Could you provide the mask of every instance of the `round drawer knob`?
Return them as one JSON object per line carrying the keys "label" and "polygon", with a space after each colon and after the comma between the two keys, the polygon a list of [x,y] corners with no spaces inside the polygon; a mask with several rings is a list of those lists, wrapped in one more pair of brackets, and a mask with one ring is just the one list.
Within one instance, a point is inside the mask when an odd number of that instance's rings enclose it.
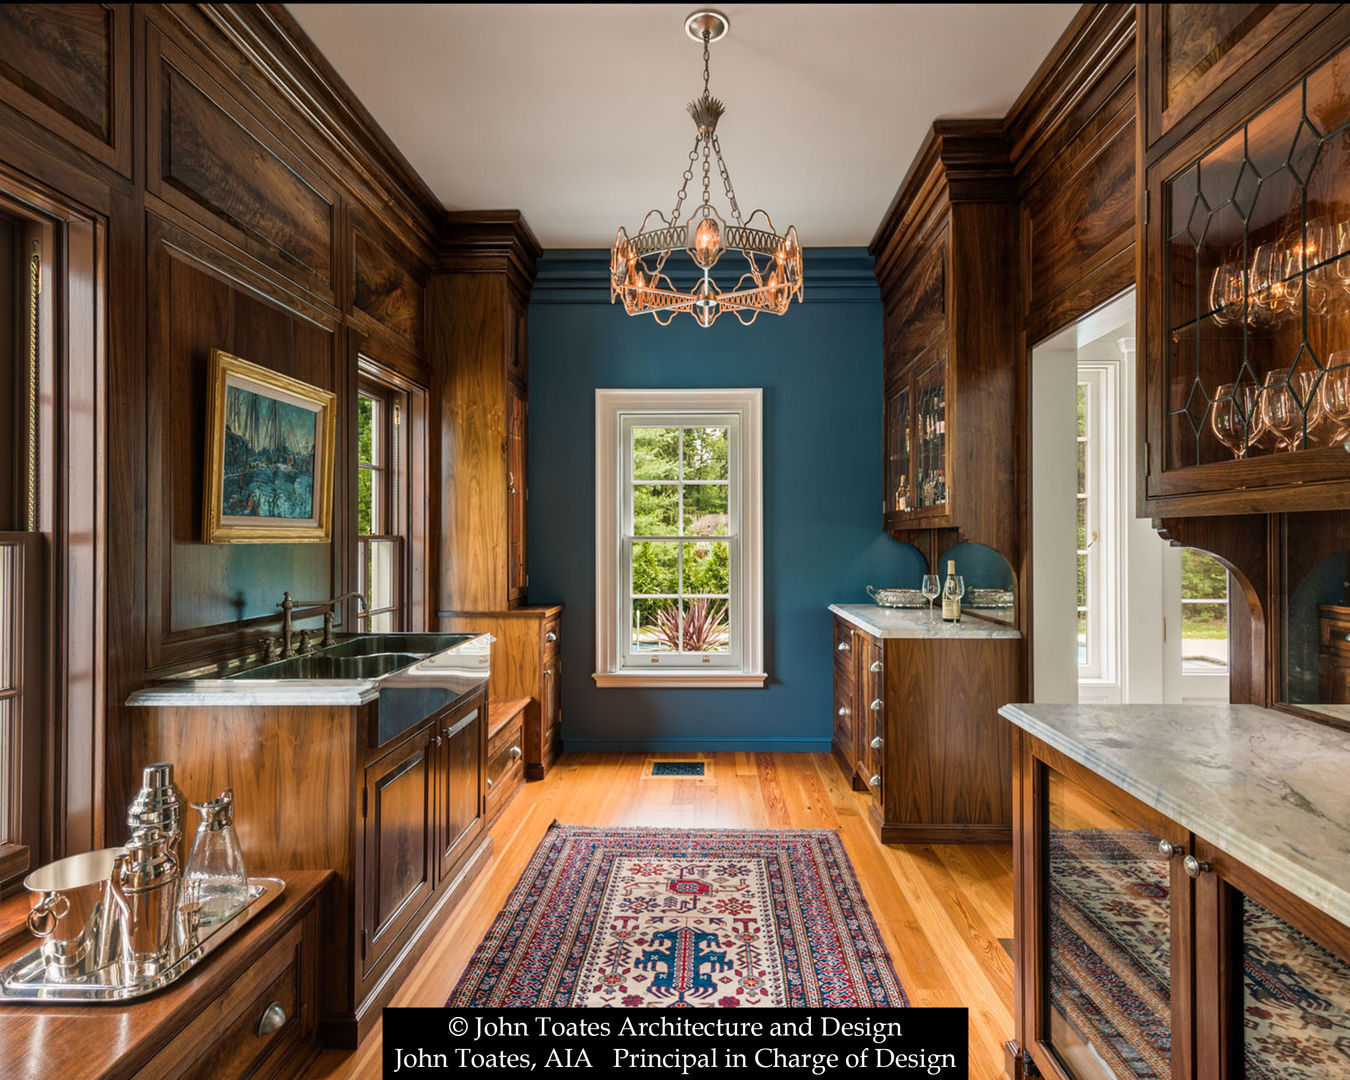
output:
{"label": "round drawer knob", "polygon": [[873,673],[880,673],[883,669],[883,662],[879,660],[874,662],[869,666],[869,671]]}
{"label": "round drawer knob", "polygon": [[1187,875],[1193,879],[1197,879],[1204,873],[1211,871],[1212,867],[1208,862],[1198,860],[1193,856],[1187,855],[1184,860],[1183,866]]}
{"label": "round drawer knob", "polygon": [[881,782],[881,778],[880,774],[874,774],[869,781],[869,786],[875,789],[879,789]]}
{"label": "round drawer knob", "polygon": [[548,643],[552,643],[557,641],[557,634],[553,631],[549,631],[545,636],[545,641]]}
{"label": "round drawer knob", "polygon": [[523,752],[520,746],[516,745],[512,745],[509,749],[508,753],[511,758],[517,758],[521,757]]}
{"label": "round drawer knob", "polygon": [[878,750],[882,748],[883,744],[883,739],[879,736],[875,736],[869,744],[871,749]]}
{"label": "round drawer knob", "polygon": [[844,652],[850,651],[850,646],[848,642],[840,642],[837,647],[837,651]]}
{"label": "round drawer knob", "polygon": [[1175,845],[1165,839],[1159,840],[1158,850],[1165,858],[1170,859],[1180,855],[1184,854],[1184,850],[1181,846]]}
{"label": "round drawer knob", "polygon": [[875,712],[880,712],[883,706],[883,703],[881,699],[874,699],[870,705],[870,709]]}
{"label": "round drawer knob", "polygon": [[494,781],[490,778],[486,778],[486,788],[490,791],[494,785]]}
{"label": "round drawer knob", "polygon": [[266,1036],[278,1030],[286,1023],[288,1016],[284,1007],[279,1001],[272,1001],[265,1009],[261,1015],[255,1027],[255,1034],[261,1037]]}
{"label": "round drawer knob", "polygon": [[842,717],[850,715],[850,709],[846,706],[840,706],[838,710],[838,715]]}

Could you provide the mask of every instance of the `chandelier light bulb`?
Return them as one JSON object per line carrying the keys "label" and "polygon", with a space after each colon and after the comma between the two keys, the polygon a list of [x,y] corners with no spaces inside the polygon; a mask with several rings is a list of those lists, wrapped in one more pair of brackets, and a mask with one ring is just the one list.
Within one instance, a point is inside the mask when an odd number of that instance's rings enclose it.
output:
{"label": "chandelier light bulb", "polygon": [[[783,314],[794,297],[800,302],[803,293],[802,258],[794,227],[780,237],[763,209],[743,217],[718,141],[717,126],[726,106],[709,92],[710,44],[723,38],[730,26],[724,13],[700,9],[685,20],[686,33],[703,44],[703,93],[687,107],[698,132],[671,215],[650,210],[636,235],[619,228],[611,254],[611,301],[622,301],[629,315],[647,311],[665,326],[681,311],[693,314],[698,325],[708,327],[724,312],[733,312],[742,324],[749,325],[761,311]],[[667,272],[669,258],[681,251],[684,255],[668,268],[675,273],[685,258],[703,272],[698,283],[679,288]],[[687,220],[681,218],[689,184],[702,165],[702,200]],[[712,205],[713,179],[722,181],[730,213],[720,214]],[[736,260],[722,258],[732,252],[744,260],[737,270],[728,269]],[[721,284],[710,278],[714,267],[726,273]]]}

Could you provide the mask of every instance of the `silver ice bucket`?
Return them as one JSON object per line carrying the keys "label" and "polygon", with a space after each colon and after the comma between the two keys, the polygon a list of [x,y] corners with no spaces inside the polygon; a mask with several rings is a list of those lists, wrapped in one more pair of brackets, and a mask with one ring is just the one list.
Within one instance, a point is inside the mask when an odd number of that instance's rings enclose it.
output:
{"label": "silver ice bucket", "polygon": [[106,966],[117,957],[119,915],[108,889],[114,859],[123,853],[122,848],[107,848],[72,856],[43,866],[27,875],[23,883],[30,892],[32,905],[27,920],[29,930],[42,941],[41,953],[49,980],[63,982],[83,977]]}

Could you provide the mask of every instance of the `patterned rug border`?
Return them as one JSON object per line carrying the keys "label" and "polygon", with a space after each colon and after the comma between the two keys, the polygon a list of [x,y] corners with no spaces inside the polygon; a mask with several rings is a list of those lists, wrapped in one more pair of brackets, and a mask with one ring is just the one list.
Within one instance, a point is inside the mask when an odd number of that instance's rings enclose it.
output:
{"label": "patterned rug border", "polygon": [[[909,1001],[838,829],[752,829],[725,827],[613,826],[569,825],[554,819],[545,831],[488,930],[471,957],[446,1004],[450,1007],[484,1007],[473,1002],[473,995],[482,993],[483,983],[494,958],[507,946],[513,927],[529,901],[539,901],[539,874],[554,861],[549,857],[570,840],[582,840],[591,835],[634,838],[656,834],[673,841],[682,835],[696,846],[702,837],[714,841],[730,837],[766,844],[815,843],[832,865],[830,879],[836,898],[847,903],[851,916],[844,924],[851,933],[859,961],[875,969],[875,981],[891,1000],[870,1007],[909,1007]],[[524,1007],[562,1007],[558,1003],[544,1000]]]}

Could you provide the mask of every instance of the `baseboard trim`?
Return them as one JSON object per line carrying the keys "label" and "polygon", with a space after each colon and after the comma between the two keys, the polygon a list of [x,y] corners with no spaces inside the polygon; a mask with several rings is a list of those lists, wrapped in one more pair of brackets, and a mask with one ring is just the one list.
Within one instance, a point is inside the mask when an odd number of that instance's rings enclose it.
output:
{"label": "baseboard trim", "polygon": [[827,738],[785,738],[759,739],[739,737],[661,737],[639,738],[580,737],[566,736],[564,748],[566,752],[626,752],[631,753],[654,752],[778,752],[831,753],[831,740]]}

